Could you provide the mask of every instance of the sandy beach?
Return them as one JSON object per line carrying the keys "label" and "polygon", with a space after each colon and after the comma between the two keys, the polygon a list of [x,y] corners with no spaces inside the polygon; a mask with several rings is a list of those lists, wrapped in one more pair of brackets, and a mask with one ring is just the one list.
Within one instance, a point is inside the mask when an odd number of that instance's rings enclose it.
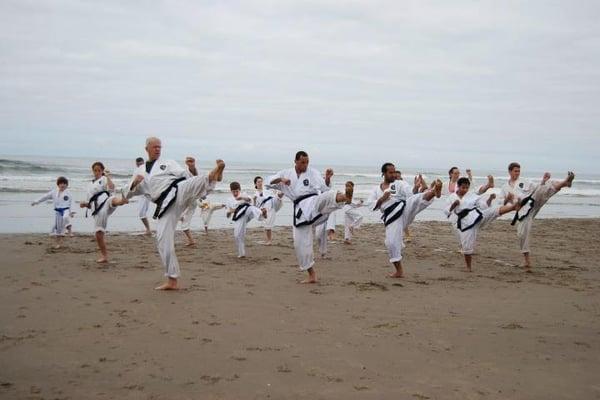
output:
{"label": "sandy beach", "polygon": [[392,269],[385,252],[382,225],[367,225],[356,233],[353,245],[344,245],[340,238],[330,245],[330,259],[319,261],[316,266],[321,282],[315,286],[295,283],[305,276],[297,270],[289,227],[275,230],[273,247],[262,246],[263,231],[253,228],[247,238],[248,260],[236,260],[231,230],[212,231],[207,236],[199,234],[197,248],[186,248],[178,232],[178,252],[183,274],[181,291],[168,293],[151,290],[163,277],[153,238],[113,233],[107,239],[112,263],[103,268],[96,264],[96,245],[91,235],[68,238],[64,249],[53,251],[51,237],[37,234],[1,235],[0,242],[2,257],[0,297],[0,399],[516,399],[600,399],[600,274],[599,257],[600,219],[568,220],[536,220],[532,245],[535,272],[528,274],[516,266],[521,262],[514,230],[506,221],[497,221],[481,233],[473,274],[462,272],[463,261],[448,223],[420,222],[412,225],[413,240],[405,249],[405,279],[393,280],[385,277]]}

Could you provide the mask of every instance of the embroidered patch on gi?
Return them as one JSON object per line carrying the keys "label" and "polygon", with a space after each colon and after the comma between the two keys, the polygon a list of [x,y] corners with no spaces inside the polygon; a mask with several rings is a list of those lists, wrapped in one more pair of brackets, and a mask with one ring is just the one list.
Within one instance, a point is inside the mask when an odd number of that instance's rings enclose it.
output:
{"label": "embroidered patch on gi", "polygon": [[393,184],[390,186],[390,190],[393,191],[397,190],[395,188],[395,184]]}
{"label": "embroidered patch on gi", "polygon": [[522,188],[524,187],[524,183],[520,182],[522,183],[519,183],[519,187]]}
{"label": "embroidered patch on gi", "polygon": [[68,196],[64,196],[64,200],[66,201],[70,198]]}
{"label": "embroidered patch on gi", "polygon": [[304,186],[308,186],[309,184],[309,180],[307,179],[306,178],[303,182]]}
{"label": "embroidered patch on gi", "polygon": [[160,169],[164,171],[166,169],[166,165],[160,165]]}

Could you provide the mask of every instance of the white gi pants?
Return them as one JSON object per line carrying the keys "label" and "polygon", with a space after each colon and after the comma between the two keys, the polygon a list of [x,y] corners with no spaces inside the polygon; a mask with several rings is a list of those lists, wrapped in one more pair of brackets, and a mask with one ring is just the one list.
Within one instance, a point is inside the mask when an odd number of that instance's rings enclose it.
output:
{"label": "white gi pants", "polygon": [[53,227],[50,235],[60,236],[64,236],[66,228],[71,225],[70,220],[70,210],[67,209],[61,213],[61,212],[55,210],[55,219]]}
{"label": "white gi pants", "polygon": [[158,219],[156,236],[157,240],[157,245],[161,260],[165,269],[165,276],[172,278],[178,278],[180,275],[180,270],[177,258],[175,252],[175,231],[178,220],[185,209],[195,200],[208,194],[214,186],[209,184],[208,176],[194,176],[183,181],[178,184],[178,193],[175,201],[167,211]]}
{"label": "white gi pants", "polygon": [[424,193],[420,193],[411,196],[406,200],[406,204],[401,216],[393,222],[385,227],[385,244],[390,258],[390,262],[392,263],[401,261],[402,257],[403,239],[404,229],[410,225],[414,220],[417,214],[429,206],[433,201],[433,199],[428,201],[424,200]]}
{"label": "white gi pants", "polygon": [[110,195],[100,210],[93,216],[94,220],[94,232],[105,232],[107,225],[108,217],[115,211],[116,207],[113,207],[112,202],[115,197]]}
{"label": "white gi pants", "polygon": [[138,215],[140,219],[147,218],[148,210],[149,209],[150,199],[146,196],[139,196]]}
{"label": "white gi pants", "polygon": [[362,223],[363,217],[356,209],[350,206],[344,206],[344,240],[352,240],[352,230],[359,227]]}
{"label": "white gi pants", "polygon": [[546,184],[538,186],[533,194],[533,198],[535,202],[533,208],[525,219],[516,223],[517,233],[520,248],[522,253],[530,253],[529,242],[532,228],[533,220],[540,210],[557,191],[556,190],[551,182],[546,182]]}
{"label": "white gi pants", "polygon": [[[300,227],[293,227],[293,234],[294,246],[299,266],[301,270],[308,270],[314,265],[313,244],[313,225],[305,225]],[[336,197],[338,192],[331,190],[315,196],[315,200],[313,206],[316,212],[323,215],[321,224],[325,224],[326,218],[334,211],[341,208],[341,204],[336,203]],[[320,241],[320,251],[323,250],[322,243],[324,243],[326,253],[326,230],[322,229],[325,234],[325,240]]]}
{"label": "white gi pants", "polygon": [[455,224],[455,230],[460,240],[461,250],[464,255],[469,255],[473,254],[475,250],[478,232],[482,229],[486,227],[486,225],[500,216],[499,212],[500,206],[494,206],[480,211],[482,212],[482,218],[479,223],[478,223],[471,228],[463,232],[457,229]]}
{"label": "white gi pants", "polygon": [[254,206],[249,206],[246,210],[245,214],[240,218],[236,221],[233,222],[234,226],[234,238],[236,246],[238,253],[238,257],[245,257],[245,236],[248,222],[255,218],[260,219],[262,216],[261,210]]}
{"label": "white gi pants", "polygon": [[187,208],[185,209],[181,218],[181,228],[183,231],[190,230],[191,228],[191,222],[197,206],[197,200],[193,200]]}

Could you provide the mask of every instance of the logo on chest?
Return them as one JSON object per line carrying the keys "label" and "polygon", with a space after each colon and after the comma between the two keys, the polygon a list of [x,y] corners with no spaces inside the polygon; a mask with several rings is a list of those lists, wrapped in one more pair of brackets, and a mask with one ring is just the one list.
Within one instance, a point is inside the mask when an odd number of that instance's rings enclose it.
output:
{"label": "logo on chest", "polygon": [[309,181],[308,179],[304,179],[303,181],[303,185],[305,186],[309,186]]}
{"label": "logo on chest", "polygon": [[524,186],[524,183],[521,182],[521,184],[520,182],[518,186],[521,188],[525,187]]}
{"label": "logo on chest", "polygon": [[67,201],[69,200],[69,196],[64,196],[64,200]]}
{"label": "logo on chest", "polygon": [[164,171],[165,169],[166,171],[166,165],[160,165],[160,167],[159,168]]}

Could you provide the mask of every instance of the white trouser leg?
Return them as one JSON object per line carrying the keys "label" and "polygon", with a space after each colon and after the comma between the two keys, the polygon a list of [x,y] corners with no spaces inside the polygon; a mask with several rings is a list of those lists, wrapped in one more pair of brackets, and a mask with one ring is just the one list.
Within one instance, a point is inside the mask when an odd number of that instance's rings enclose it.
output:
{"label": "white trouser leg", "polygon": [[539,185],[533,194],[533,198],[535,202],[534,207],[525,219],[516,223],[519,246],[522,253],[529,253],[530,251],[529,242],[532,229],[533,220],[542,208],[553,195],[557,193],[551,182],[548,182],[544,185]]}
{"label": "white trouser leg", "polygon": [[147,216],[150,200],[145,196],[140,196],[139,198],[138,215],[140,219],[145,218],[147,218]]}
{"label": "white trouser leg", "polygon": [[313,250],[313,227],[309,225],[298,227],[293,227],[293,234],[294,246],[299,266],[301,270],[307,270],[313,267],[314,263]]}
{"label": "white trouser leg", "polygon": [[499,217],[499,210],[500,206],[495,206],[482,210],[483,217],[481,221],[476,225],[472,228],[466,231],[462,232],[457,230],[460,240],[462,252],[463,254],[468,255],[473,254],[475,251],[478,233],[481,229],[485,228],[489,223]]}
{"label": "white trouser leg", "polygon": [[238,254],[238,257],[245,257],[245,237],[247,225],[247,220],[245,215],[243,217],[234,222],[234,237]]}
{"label": "white trouser leg", "polygon": [[[54,225],[52,231],[52,233],[58,236],[64,236],[65,229],[65,227],[66,229],[64,215],[59,212],[55,211],[55,220]],[[69,211],[64,211],[67,212]]]}
{"label": "white trouser leg", "polygon": [[404,227],[408,227],[415,219],[416,215],[433,203],[433,199],[428,201],[424,199],[424,193],[418,193],[411,196],[406,200],[406,204],[401,218],[404,220],[403,223]]}
{"label": "white trouser leg", "polygon": [[344,229],[344,240],[350,241],[352,238],[352,234],[351,225],[350,225],[347,223],[346,222]]}
{"label": "white trouser leg", "polygon": [[389,259],[391,263],[401,261],[402,257],[403,237],[404,228],[402,218],[398,218],[398,219],[385,227],[385,244],[389,255]]}
{"label": "white trouser leg", "polygon": [[180,270],[177,258],[175,252],[175,230],[179,217],[192,201],[209,193],[213,186],[209,184],[207,176],[195,176],[179,183],[177,197],[175,203],[158,219],[157,230],[157,245],[161,260],[165,269],[165,276],[177,279],[180,275]]}
{"label": "white trouser leg", "polygon": [[328,230],[327,223],[323,223],[315,227],[315,233],[317,237],[319,246],[319,254],[324,257],[327,253],[328,237]]}

